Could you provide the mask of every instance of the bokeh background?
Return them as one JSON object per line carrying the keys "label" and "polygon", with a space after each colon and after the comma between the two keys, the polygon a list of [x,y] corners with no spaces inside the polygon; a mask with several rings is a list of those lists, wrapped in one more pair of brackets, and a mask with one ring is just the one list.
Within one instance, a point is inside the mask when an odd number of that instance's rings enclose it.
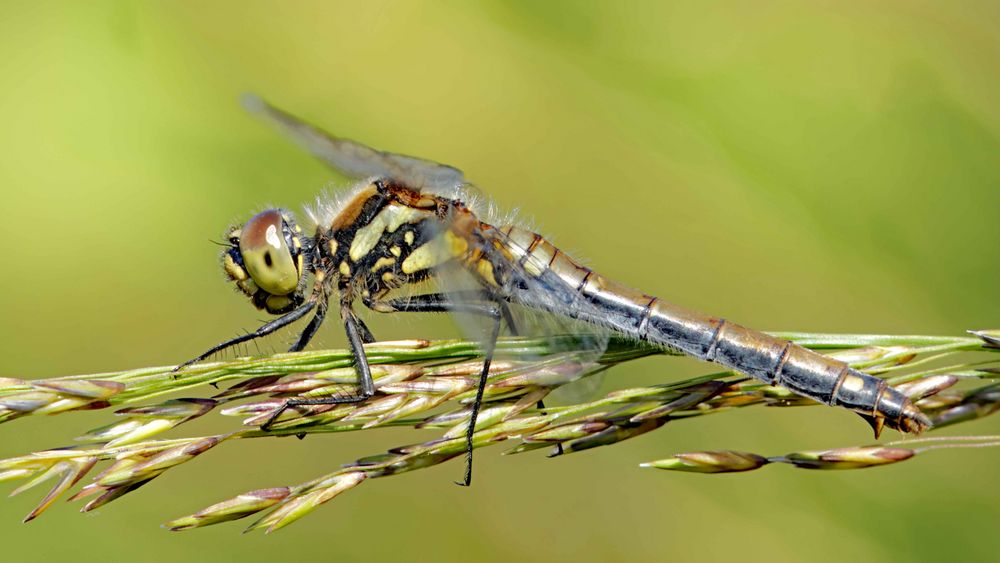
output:
{"label": "bokeh background", "polygon": [[[1000,41],[997,3],[909,0],[880,2],[363,2],[168,2],[6,3],[0,21],[0,242],[0,376],[41,377],[179,362],[262,318],[223,281],[210,239],[267,204],[294,208],[346,183],[240,109],[237,95],[251,90],[310,120],[372,145],[456,164],[504,207],[512,207],[600,271],[660,296],[763,329],[938,334],[998,326],[1000,254]],[[63,504],[29,525],[18,524],[38,496],[29,494],[0,503],[0,545],[7,560],[371,560],[381,558],[455,560],[630,560],[738,558],[742,560],[971,560],[996,556],[996,451],[952,451],[881,469],[830,474],[775,467],[742,475],[709,477],[640,470],[637,463],[682,451],[730,447],[767,454],[867,443],[869,430],[858,418],[832,408],[749,410],[673,425],[628,443],[550,461],[539,455],[501,457],[497,448],[480,451],[474,487],[456,488],[460,462],[365,484],[276,535],[240,535],[240,523],[178,534],[162,531],[157,524],[245,490],[301,482],[349,460],[429,437],[406,429],[227,445],[94,514],[82,516]],[[0,456],[65,444],[76,432],[106,422],[107,412],[22,420],[0,428]],[[669,380],[706,368],[686,359],[652,358],[616,369],[607,384],[621,386]],[[437,319],[376,320],[373,327],[384,337],[449,336]],[[958,428],[981,434],[998,431],[994,419]],[[333,324],[323,332],[323,345],[344,344]],[[264,343],[279,350],[289,336]]]}

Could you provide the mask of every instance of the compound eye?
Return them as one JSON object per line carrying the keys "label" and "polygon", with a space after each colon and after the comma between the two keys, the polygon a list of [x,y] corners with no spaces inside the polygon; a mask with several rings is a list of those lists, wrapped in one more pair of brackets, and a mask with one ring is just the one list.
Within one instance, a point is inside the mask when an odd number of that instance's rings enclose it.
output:
{"label": "compound eye", "polygon": [[239,237],[239,250],[247,271],[258,287],[273,295],[288,295],[296,290],[299,280],[299,273],[283,233],[284,220],[279,210],[268,210],[255,215],[244,226]]}

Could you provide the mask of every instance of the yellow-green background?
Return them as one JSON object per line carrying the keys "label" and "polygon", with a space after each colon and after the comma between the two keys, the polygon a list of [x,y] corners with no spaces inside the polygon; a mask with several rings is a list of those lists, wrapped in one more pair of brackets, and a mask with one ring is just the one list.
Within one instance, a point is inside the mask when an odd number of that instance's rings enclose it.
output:
{"label": "yellow-green background", "polygon": [[[504,207],[518,207],[554,240],[603,272],[675,301],[764,329],[943,334],[1000,325],[1000,105],[1000,11],[995,3],[904,0],[885,2],[344,2],[4,3],[0,32],[0,376],[39,377],[178,362],[262,318],[222,280],[209,239],[266,204],[297,208],[325,187],[344,186],[323,167],[241,111],[236,97],[248,90],[340,133],[381,147],[456,164]],[[711,477],[639,470],[637,463],[685,450],[732,448],[771,454],[868,442],[867,426],[846,412],[814,408],[739,412],[673,425],[635,441],[566,458],[500,457],[498,447],[479,454],[474,487],[456,488],[460,463],[366,483],[277,535],[240,536],[241,524],[171,535],[157,524],[244,490],[301,482],[354,458],[432,436],[407,429],[226,445],[94,514],[82,516],[63,503],[29,526],[18,522],[39,495],[31,493],[0,503],[0,550],[5,560],[282,560],[417,558],[448,560],[686,560],[988,559],[996,552],[998,453],[954,450],[867,472],[821,473],[776,467],[741,475]],[[0,456],[65,444],[74,433],[107,420],[103,412],[18,421],[0,428]],[[617,369],[608,380],[619,385],[668,380],[701,369],[693,360],[655,358]],[[375,322],[383,336],[431,336],[430,322]],[[983,434],[997,431],[994,419],[956,429]],[[324,332],[324,344],[340,345],[343,338],[334,325]],[[270,350],[284,346],[288,336],[265,343]]]}

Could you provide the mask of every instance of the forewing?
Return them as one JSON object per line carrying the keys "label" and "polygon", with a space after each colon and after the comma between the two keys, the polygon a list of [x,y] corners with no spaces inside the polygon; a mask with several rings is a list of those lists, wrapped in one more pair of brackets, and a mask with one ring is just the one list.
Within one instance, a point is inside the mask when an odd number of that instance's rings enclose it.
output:
{"label": "forewing", "polygon": [[[524,335],[546,337],[565,354],[566,361],[578,366],[576,375],[570,378],[575,380],[570,384],[557,387],[551,397],[556,404],[576,402],[590,396],[598,390],[603,379],[597,363],[607,347],[611,334],[609,330],[596,324],[577,320],[581,318],[599,318],[600,313],[573,288],[568,288],[557,276],[547,275],[549,264],[544,255],[531,252],[499,231],[494,231],[493,236],[502,238],[504,246],[512,250],[512,255],[520,256],[509,265],[518,278],[517,283],[511,284],[510,297],[516,311],[522,311],[516,316],[524,328],[518,327]],[[574,338],[563,339],[568,335]]]}
{"label": "forewing", "polygon": [[[538,365],[538,385],[552,390],[558,389],[562,401],[571,401],[592,394],[600,384],[600,377],[586,377],[602,370],[597,362],[606,348],[610,334],[608,330],[593,324],[575,320],[565,308],[560,309],[555,304],[561,299],[545,281],[527,274],[548,267],[535,258],[530,257],[522,262],[506,263],[500,267],[512,270],[519,280],[517,294],[522,295],[528,293],[534,297],[531,301],[512,295],[510,300],[504,298],[504,289],[483,281],[482,273],[468,270],[462,262],[456,261],[436,269],[434,280],[440,292],[448,297],[457,310],[465,309],[464,304],[475,301],[481,302],[490,300],[490,295],[500,296],[499,304],[506,309],[502,334],[545,340],[549,353],[544,365],[536,363],[542,358],[535,356],[506,357],[511,360],[526,361]],[[470,337],[480,339],[490,334],[489,319],[462,314],[454,316],[458,323]],[[486,251],[489,260],[506,260],[502,254]],[[429,239],[440,233],[427,233]]]}
{"label": "forewing", "polygon": [[346,176],[359,179],[378,177],[393,179],[413,188],[446,189],[459,187],[466,183],[462,171],[454,167],[415,157],[380,151],[351,140],[337,137],[303,121],[296,117],[271,105],[255,95],[245,94],[242,100],[244,107],[251,113],[264,119],[286,134],[313,155]]}

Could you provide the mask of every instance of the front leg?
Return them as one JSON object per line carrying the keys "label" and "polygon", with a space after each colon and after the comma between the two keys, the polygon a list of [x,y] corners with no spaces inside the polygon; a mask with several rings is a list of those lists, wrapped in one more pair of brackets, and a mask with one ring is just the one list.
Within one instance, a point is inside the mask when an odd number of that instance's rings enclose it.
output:
{"label": "front leg", "polygon": [[356,317],[357,326],[360,337],[362,342],[366,344],[376,342],[376,339],[370,330],[361,318]]}
{"label": "front leg", "polygon": [[484,308],[494,305],[498,307],[503,320],[507,325],[509,334],[517,337],[519,333],[509,306],[507,302],[485,291],[479,290],[466,290],[447,293],[436,293],[417,295],[405,298],[385,299],[369,297],[363,298],[363,303],[373,311],[382,313],[401,312],[458,312],[491,316]]}
{"label": "front leg", "polygon": [[328,308],[325,299],[318,308],[316,313],[304,330],[303,330],[295,344],[289,348],[289,352],[295,352],[303,350],[308,344],[314,336],[325,319],[326,313]]}
{"label": "front leg", "polygon": [[[317,299],[310,299],[292,311],[259,327],[256,331],[226,341],[213,347],[202,354],[175,367],[172,371],[176,372],[190,365],[206,359],[216,353],[241,343],[253,340],[270,334],[298,320],[307,314],[316,306]],[[306,332],[310,331],[307,326]],[[313,325],[312,321],[309,326]]]}
{"label": "front leg", "polygon": [[360,390],[357,395],[342,397],[328,397],[305,399],[292,399],[288,400],[275,410],[261,426],[261,430],[267,431],[271,426],[286,410],[300,406],[339,404],[356,403],[363,402],[375,394],[375,388],[369,364],[363,346],[362,332],[359,326],[360,321],[352,310],[349,302],[341,302],[341,314],[350,349],[354,358],[355,367],[357,372]]}

